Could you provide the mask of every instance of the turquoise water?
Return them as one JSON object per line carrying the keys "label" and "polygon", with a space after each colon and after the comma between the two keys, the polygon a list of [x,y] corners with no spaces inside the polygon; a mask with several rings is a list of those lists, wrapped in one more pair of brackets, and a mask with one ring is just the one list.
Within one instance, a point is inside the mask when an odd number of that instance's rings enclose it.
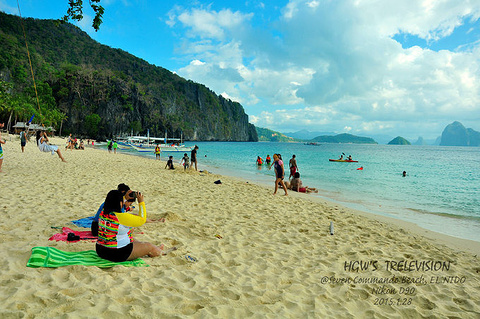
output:
{"label": "turquoise water", "polygon": [[[424,228],[456,237],[480,241],[480,148],[427,146],[360,145],[354,144],[323,144],[319,146],[310,146],[299,143],[197,142],[199,169],[206,169],[215,173],[240,177],[253,182],[271,185],[273,190],[274,172],[264,166],[259,169],[256,164],[257,155],[265,159],[267,154],[280,153],[285,163],[287,177],[289,159],[295,153],[303,184],[320,189],[318,195],[311,193],[307,196],[319,196],[333,200],[349,207],[412,222]],[[328,162],[329,158],[337,159],[343,153],[353,156],[359,163],[342,163]],[[180,161],[183,154],[174,155],[176,162]],[[402,176],[403,171],[407,171],[407,177]],[[194,143],[185,143],[190,147]],[[363,166],[363,170],[356,169]]]}

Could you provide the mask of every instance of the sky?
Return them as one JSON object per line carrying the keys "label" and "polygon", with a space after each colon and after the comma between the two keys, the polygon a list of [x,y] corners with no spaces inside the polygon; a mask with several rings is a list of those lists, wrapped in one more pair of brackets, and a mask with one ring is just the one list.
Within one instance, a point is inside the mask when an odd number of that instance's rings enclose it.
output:
{"label": "sky", "polygon": [[[100,43],[126,51],[155,65],[163,67],[183,77],[205,85],[218,94],[241,103],[253,124],[282,132],[293,132],[302,130],[353,134],[363,136],[385,135],[393,137],[401,136],[414,141],[420,136],[426,139],[436,139],[448,124],[458,120],[466,127],[480,131],[480,0],[341,0],[191,1],[101,0],[100,4],[105,8],[103,22],[98,33],[90,26],[94,13],[87,7],[83,21],[72,22]],[[22,17],[57,19],[65,15],[69,0],[19,0]],[[0,0],[0,11],[18,15],[17,0]]]}

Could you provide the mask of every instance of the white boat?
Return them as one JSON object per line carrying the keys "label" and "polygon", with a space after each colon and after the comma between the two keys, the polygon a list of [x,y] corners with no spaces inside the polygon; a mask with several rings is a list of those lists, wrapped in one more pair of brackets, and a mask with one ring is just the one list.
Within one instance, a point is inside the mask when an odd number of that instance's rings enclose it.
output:
{"label": "white boat", "polygon": [[124,138],[120,141],[116,142],[120,145],[130,147],[139,152],[151,152],[153,153],[157,145],[159,145],[161,152],[187,152],[191,151],[194,147],[188,147],[182,144],[181,145],[182,139],[174,138],[167,138],[166,134],[164,138],[149,137],[149,131],[147,131],[147,136],[131,136]]}
{"label": "white boat", "polygon": [[[161,152],[189,152],[194,148],[192,147],[188,147],[184,145],[171,145],[159,144],[159,145]],[[153,153],[156,147],[156,144],[149,146],[141,145],[139,146],[132,144],[131,145],[132,148],[139,152],[149,152]]]}

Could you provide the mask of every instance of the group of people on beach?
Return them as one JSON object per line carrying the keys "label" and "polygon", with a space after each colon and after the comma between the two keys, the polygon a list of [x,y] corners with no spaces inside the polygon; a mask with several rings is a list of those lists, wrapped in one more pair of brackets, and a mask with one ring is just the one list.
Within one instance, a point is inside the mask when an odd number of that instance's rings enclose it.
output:
{"label": "group of people on beach", "polygon": [[[52,156],[55,152],[63,162],[67,162],[66,161],[57,146],[48,144],[48,137],[46,131],[37,131],[36,136],[37,145],[40,151],[47,152],[52,152]],[[24,129],[20,133],[20,141],[22,153],[25,151],[25,147],[28,140],[27,134]],[[2,167],[4,156],[2,145],[6,143],[6,139],[3,139],[0,131],[0,172],[2,172]],[[0,129],[3,129],[5,123],[0,123]]]}
{"label": "group of people on beach", "polygon": [[[195,170],[197,170],[197,150],[200,148],[196,145],[195,145],[191,152],[191,156],[190,159],[188,155],[186,152],[179,163],[184,167],[184,170],[186,170],[190,167],[195,167]],[[173,156],[169,156],[169,157],[166,164],[165,169],[171,169],[171,170],[175,169],[173,161]],[[160,149],[159,145],[157,143],[157,146],[155,150],[155,154],[157,155],[156,150],[157,148]],[[160,159],[160,152],[159,150],[157,160],[158,159]]]}
{"label": "group of people on beach", "polygon": [[282,158],[281,154],[273,154],[273,163],[269,167],[270,170],[273,165],[275,173],[275,183],[274,196],[277,192],[279,187],[283,188],[285,192],[285,195],[288,195],[287,188],[294,191],[307,193],[314,192],[318,192],[317,188],[311,188],[307,186],[303,186],[302,182],[300,178],[300,173],[298,172],[298,168],[295,155],[293,155],[289,162],[290,174],[289,181],[284,182],[285,172],[284,164]]}
{"label": "group of people on beach", "polygon": [[67,139],[65,147],[65,150],[69,149],[71,150],[75,149],[84,150],[85,148],[83,139],[80,140],[80,141],[76,138],[72,137],[72,134],[69,134],[69,136]]}
{"label": "group of people on beach", "polygon": [[117,141],[113,140],[109,140],[111,141],[108,141],[107,148],[109,153],[111,153],[113,148],[113,151],[115,155],[118,147],[118,145]]}

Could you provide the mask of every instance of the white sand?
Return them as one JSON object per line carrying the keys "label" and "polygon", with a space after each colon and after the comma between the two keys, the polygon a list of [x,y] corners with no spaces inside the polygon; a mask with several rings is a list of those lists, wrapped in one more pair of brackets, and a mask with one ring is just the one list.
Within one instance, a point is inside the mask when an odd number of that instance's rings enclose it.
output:
{"label": "white sand", "polygon": [[[0,318],[111,318],[115,316],[130,318],[379,318],[479,318],[480,314],[479,243],[464,241],[451,241],[448,237],[428,232],[394,220],[375,218],[302,194],[272,195],[273,188],[267,188],[228,177],[179,169],[172,171],[165,170],[164,162],[88,148],[84,151],[62,151],[68,163],[63,163],[55,156],[38,151],[33,142],[28,144],[25,153],[21,153],[19,139],[15,137],[3,146],[5,156],[1,174],[0,210],[2,214],[0,251],[3,257],[0,262],[1,273]],[[143,258],[151,267],[131,268],[119,266],[108,269],[82,266],[68,266],[55,269],[25,267],[33,246],[51,246],[67,251],[94,250],[94,241],[71,243],[48,241],[49,237],[58,232],[53,226],[67,226],[76,230],[87,230],[73,225],[69,221],[94,215],[109,190],[123,182],[144,193],[149,218],[165,217],[167,222],[149,223],[135,230],[135,238],[179,249],[165,257]],[[386,261],[451,261],[449,271],[401,271],[386,268]],[[345,270],[344,265],[350,262],[365,261],[370,268],[356,272]],[[396,278],[399,282],[380,284],[361,283],[358,279],[375,280],[379,278]],[[336,234],[329,235],[329,225],[333,221]],[[185,260],[187,254],[199,259],[194,263]],[[421,284],[403,282],[424,277]],[[65,140],[53,139],[54,143],[63,147]],[[459,278],[459,283],[443,282],[444,278],[449,281]],[[222,185],[213,184],[220,178]]]}

